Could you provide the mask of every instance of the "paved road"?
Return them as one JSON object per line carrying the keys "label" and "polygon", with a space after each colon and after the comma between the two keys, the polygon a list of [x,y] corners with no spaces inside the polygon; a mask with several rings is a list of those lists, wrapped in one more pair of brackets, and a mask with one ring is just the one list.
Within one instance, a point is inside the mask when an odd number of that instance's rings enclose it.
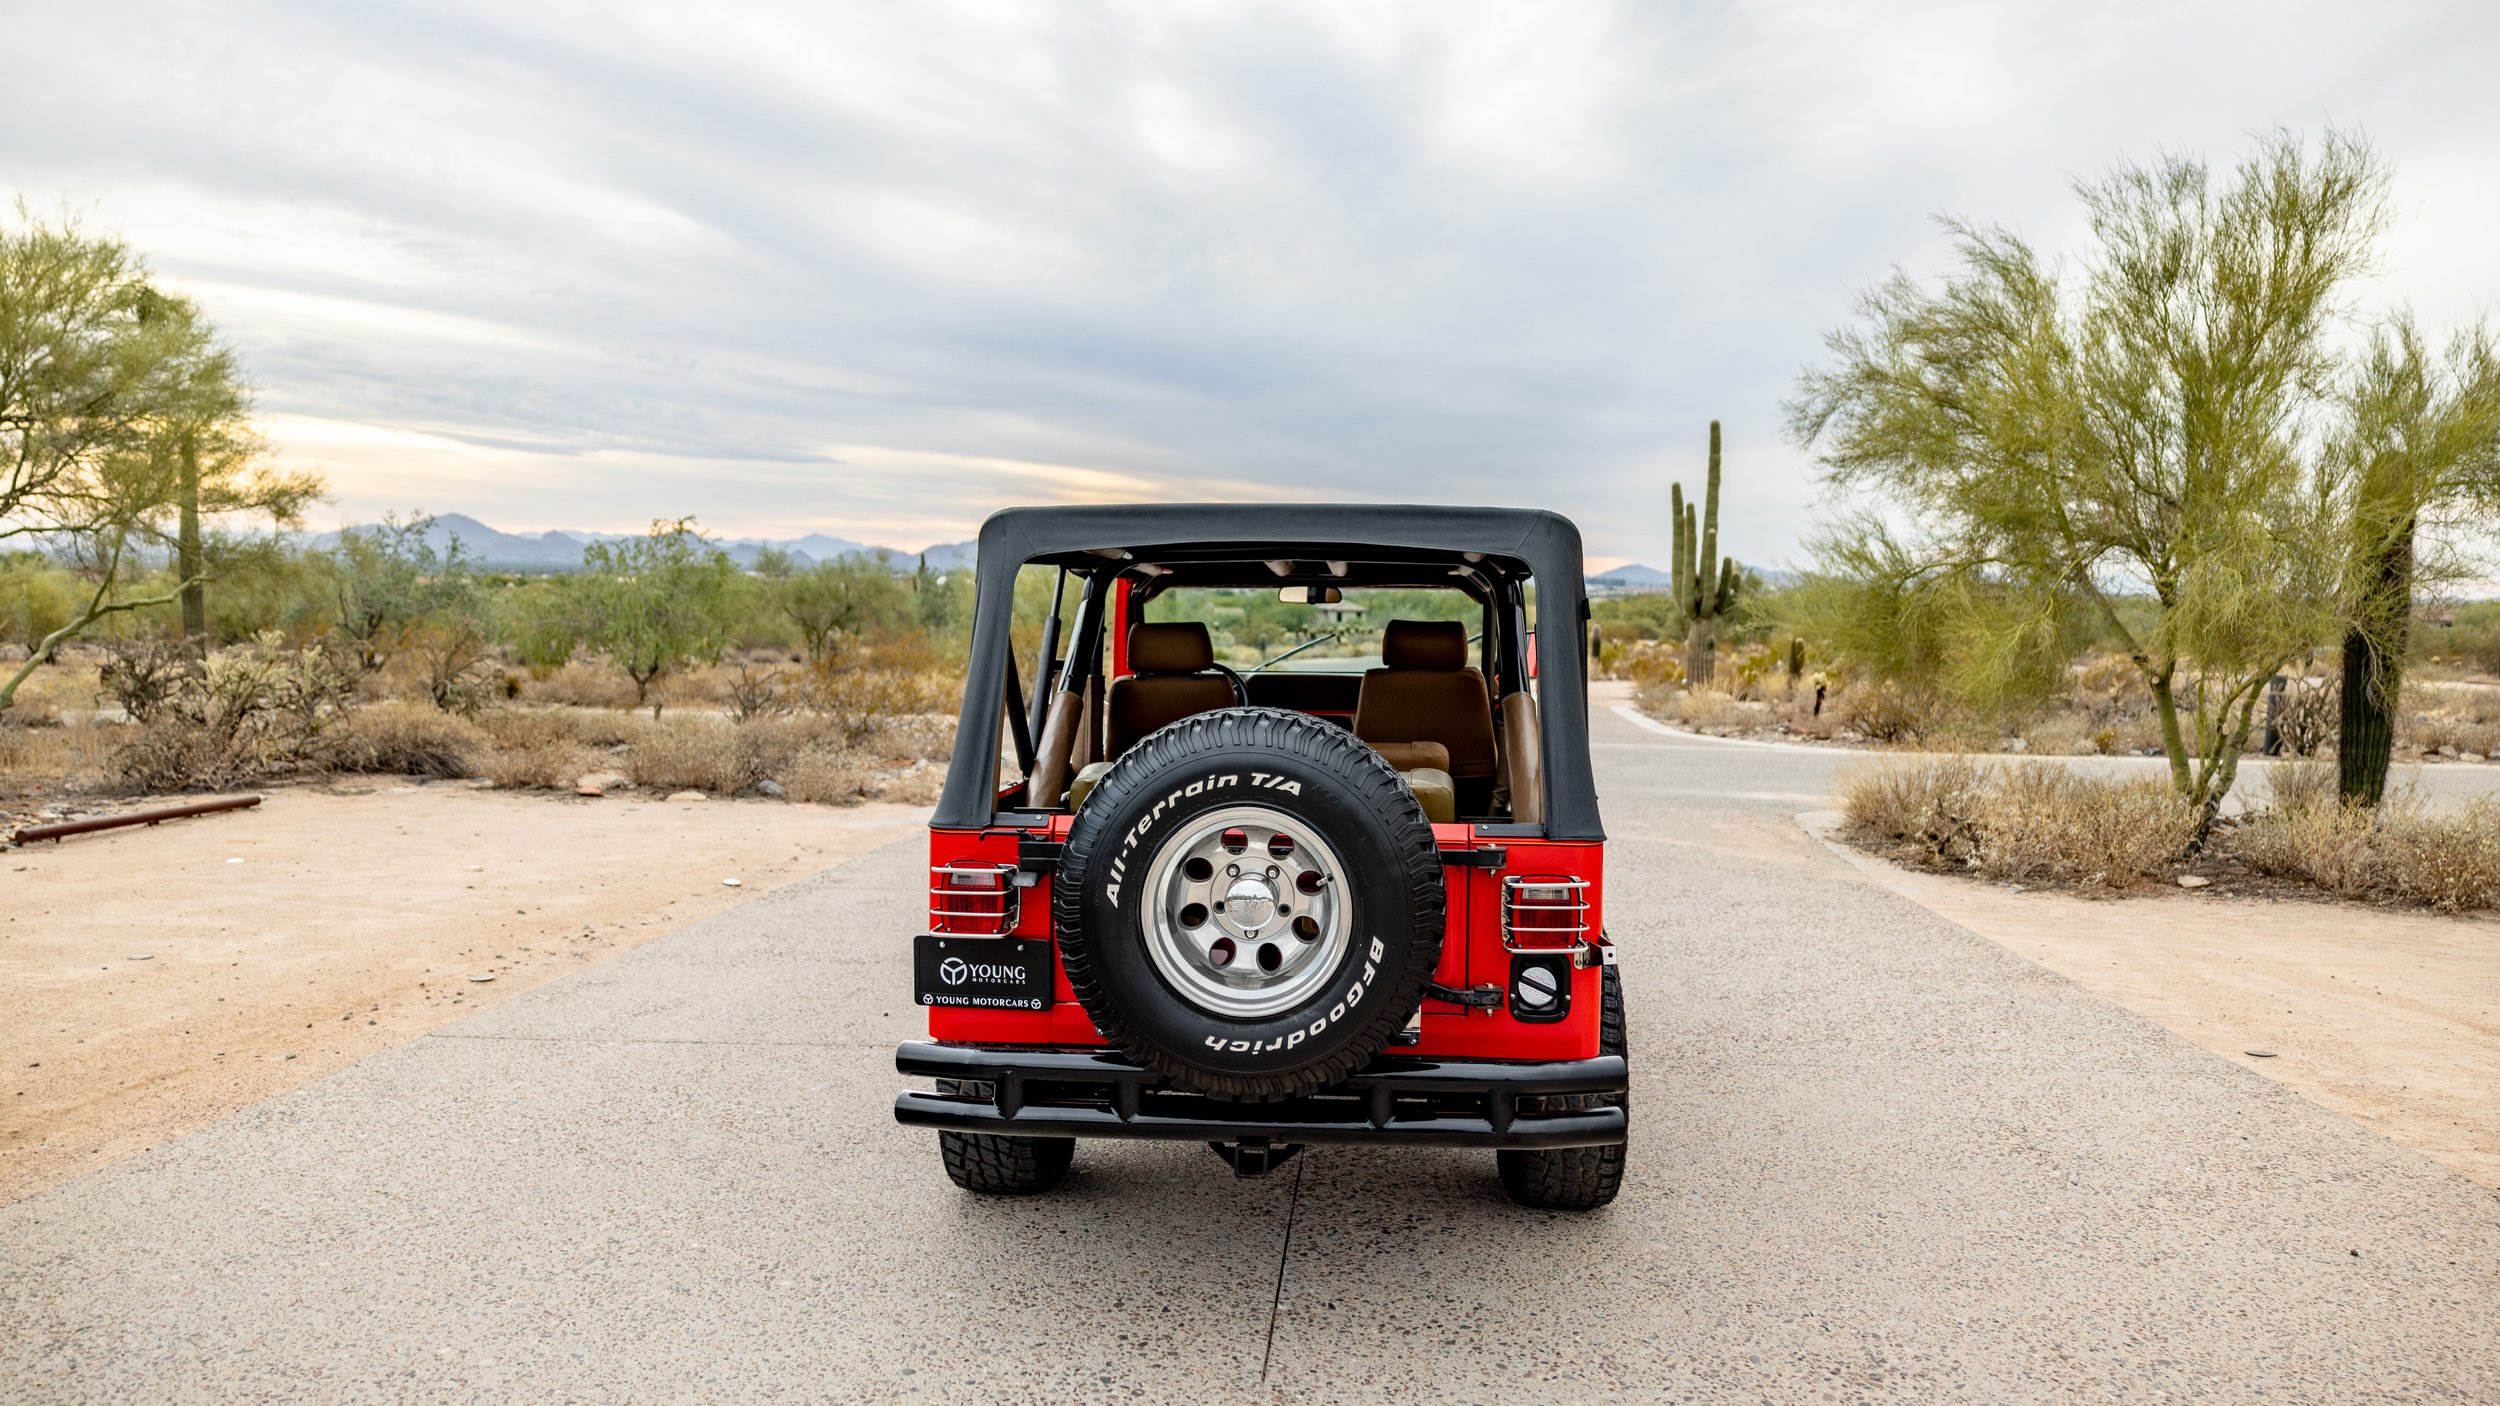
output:
{"label": "paved road", "polygon": [[1031,1203],[974,1200],[945,1182],[930,1138],[891,1125],[889,1048],[916,1025],[901,937],[915,926],[921,857],[910,841],[797,885],[0,1213],[0,1400],[1588,1400],[2500,1400],[2500,1199],[1895,897],[1801,836],[1792,822],[1838,759],[1663,738],[1601,711],[1597,733],[1636,1060],[1634,1171],[1618,1205],[1586,1218],[1517,1212],[1498,1196],[1487,1154],[1317,1150],[1266,1182],[1234,1182],[1202,1148],[1089,1145],[1063,1194]]}

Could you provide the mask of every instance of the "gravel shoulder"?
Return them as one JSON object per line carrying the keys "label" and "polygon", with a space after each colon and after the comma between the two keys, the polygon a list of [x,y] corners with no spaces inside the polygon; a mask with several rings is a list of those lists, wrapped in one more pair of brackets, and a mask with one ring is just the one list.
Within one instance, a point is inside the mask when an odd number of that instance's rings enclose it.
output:
{"label": "gravel shoulder", "polygon": [[1910,870],[1846,846],[1836,812],[1801,815],[1805,828],[1893,891],[2155,1022],[2199,1047],[2289,1087],[2323,1106],[2486,1186],[2500,1189],[2500,920],[2393,911],[2325,901],[2277,900],[2199,893],[2093,898]]}
{"label": "gravel shoulder", "polygon": [[1,1205],[164,1142],[225,1115],[900,836],[926,819],[919,806],[873,805],[841,810],[764,801],[686,803],[505,794],[464,785],[387,783],[274,789],[257,809],[31,844],[0,858],[0,1188]]}

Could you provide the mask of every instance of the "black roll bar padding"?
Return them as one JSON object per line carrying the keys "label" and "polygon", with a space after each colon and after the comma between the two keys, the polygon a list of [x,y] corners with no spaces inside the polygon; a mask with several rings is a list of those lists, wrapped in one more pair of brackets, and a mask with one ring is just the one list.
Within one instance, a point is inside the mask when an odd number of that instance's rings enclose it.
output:
{"label": "black roll bar padding", "polygon": [[1074,632],[1064,665],[1058,672],[1059,691],[1081,691],[1084,684],[1100,667],[1101,640],[1108,605],[1109,584],[1115,573],[1106,570],[1095,572],[1086,578],[1086,590],[1081,598]]}
{"label": "black roll bar padding", "polygon": [[1036,667],[1035,687],[1031,698],[1027,726],[1030,735],[1038,737],[1042,729],[1055,676],[1062,625],[1061,610],[1067,571],[1064,566],[1057,568],[1050,613],[1046,621]]}
{"label": "black roll bar padding", "polygon": [[1034,734],[1028,723],[1024,696],[1016,661],[1011,652],[1007,660],[1005,699],[1013,748],[1020,771],[1027,777],[1031,776],[1034,763]]}
{"label": "black roll bar padding", "polygon": [[1593,678],[1598,650],[1598,638],[1593,628],[1593,612],[1589,602],[1584,595],[1580,600],[1578,612],[1581,642],[1578,663],[1582,688],[1583,717],[1593,715],[1593,699],[1590,693],[1590,683]]}

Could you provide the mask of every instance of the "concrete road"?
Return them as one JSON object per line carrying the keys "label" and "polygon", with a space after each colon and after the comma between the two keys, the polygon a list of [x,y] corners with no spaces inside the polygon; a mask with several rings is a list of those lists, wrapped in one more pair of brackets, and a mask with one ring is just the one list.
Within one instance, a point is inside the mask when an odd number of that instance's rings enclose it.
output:
{"label": "concrete road", "polygon": [[903,939],[918,923],[921,853],[910,841],[802,883],[0,1213],[0,1400],[1582,1401],[2500,1400],[2500,1198],[1891,895],[1797,832],[1837,758],[1666,738],[1601,709],[1596,726],[1637,1073],[1632,1171],[1622,1201],[1593,1216],[1523,1213],[1500,1198],[1488,1154],[1314,1150],[1268,1181],[1236,1182],[1200,1147],[1089,1144],[1062,1194],[1025,1203],[972,1199],[946,1183],[929,1136],[890,1123],[891,1045],[916,1027]]}

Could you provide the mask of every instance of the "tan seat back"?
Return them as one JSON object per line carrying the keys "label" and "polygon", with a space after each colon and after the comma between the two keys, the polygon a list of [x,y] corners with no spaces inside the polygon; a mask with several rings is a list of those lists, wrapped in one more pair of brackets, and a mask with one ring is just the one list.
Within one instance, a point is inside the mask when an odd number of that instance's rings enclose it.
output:
{"label": "tan seat back", "polygon": [[1526,692],[1514,692],[1503,699],[1502,712],[1508,788],[1512,821],[1526,825],[1543,822],[1543,788],[1540,726],[1534,700]]}
{"label": "tan seat back", "polygon": [[1214,663],[1211,642],[1205,626],[1195,621],[1135,625],[1128,636],[1127,657],[1133,675],[1119,679],[1109,687],[1106,707],[1109,758],[1115,759],[1145,736],[1180,719],[1201,712],[1233,706],[1236,701],[1229,679],[1207,672]]}
{"label": "tan seat back", "polygon": [[1479,815],[1489,801],[1498,758],[1488,690],[1480,673],[1467,665],[1466,627],[1455,621],[1426,622],[1395,620],[1386,625],[1383,646],[1383,667],[1364,676],[1354,727],[1357,737],[1371,743],[1434,742],[1448,750],[1448,771],[1457,785],[1462,810]]}

